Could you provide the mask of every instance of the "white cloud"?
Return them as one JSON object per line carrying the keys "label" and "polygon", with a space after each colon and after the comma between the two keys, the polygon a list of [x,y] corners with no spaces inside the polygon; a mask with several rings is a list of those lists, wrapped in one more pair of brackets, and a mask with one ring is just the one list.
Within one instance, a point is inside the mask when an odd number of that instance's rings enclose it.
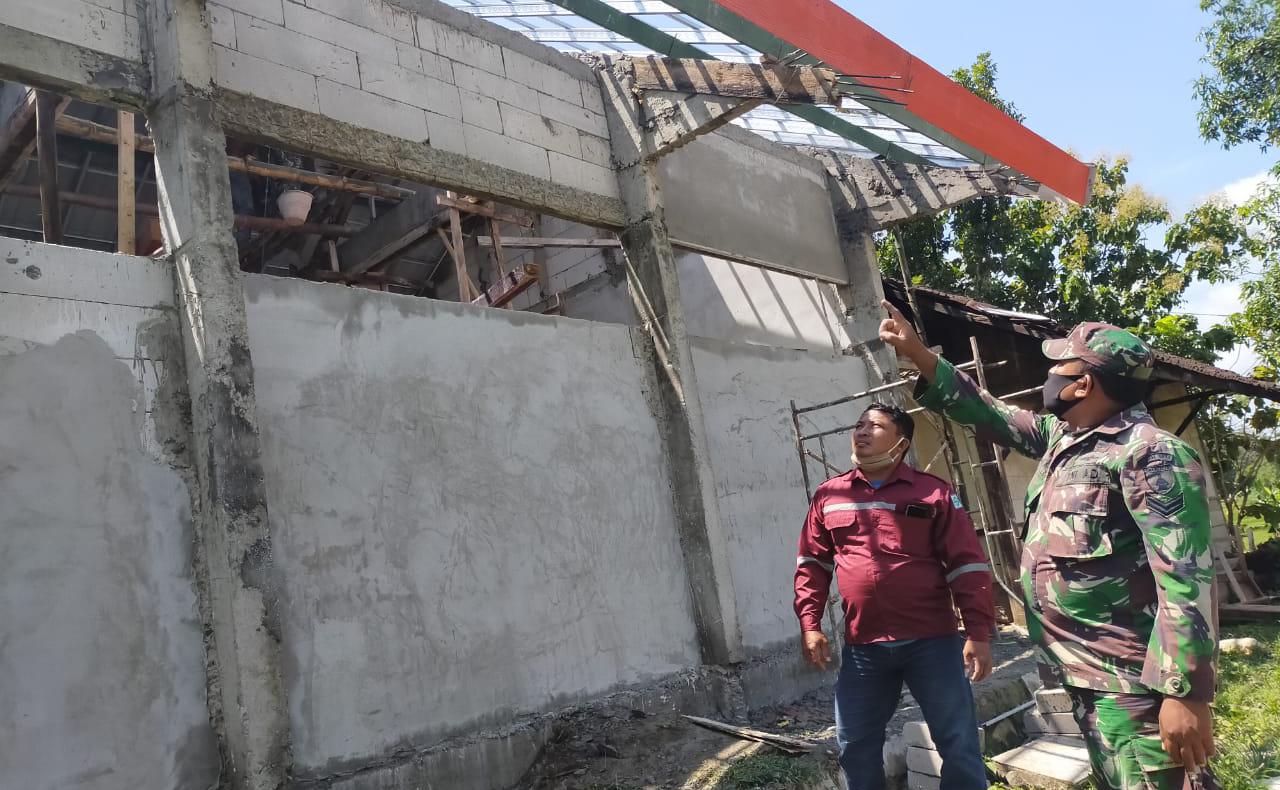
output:
{"label": "white cloud", "polygon": [[[1227,316],[1240,310],[1242,306],[1240,281],[1214,284],[1199,281],[1192,284],[1185,293],[1185,300],[1176,312],[1194,314],[1203,330],[1225,321]],[[1229,183],[1202,198],[1199,202],[1214,200],[1223,201],[1232,205],[1240,205],[1253,197],[1264,183],[1275,177],[1269,169]],[[1247,344],[1238,344],[1233,348],[1219,355],[1217,362],[1219,366],[1247,375],[1261,361]]]}
{"label": "white cloud", "polygon": [[[1197,319],[1201,329],[1207,329],[1217,323],[1225,322],[1226,316],[1239,310],[1241,305],[1240,283],[1234,282],[1212,284],[1200,280],[1187,289],[1183,305],[1178,308],[1178,312],[1193,314]],[[1218,356],[1217,365],[1242,374],[1248,375],[1260,360],[1250,347],[1244,344],[1239,344]]]}
{"label": "white cloud", "polygon": [[1227,184],[1205,197],[1204,201],[1217,199],[1224,200],[1233,205],[1241,205],[1255,195],[1263,183],[1274,177],[1269,169]]}

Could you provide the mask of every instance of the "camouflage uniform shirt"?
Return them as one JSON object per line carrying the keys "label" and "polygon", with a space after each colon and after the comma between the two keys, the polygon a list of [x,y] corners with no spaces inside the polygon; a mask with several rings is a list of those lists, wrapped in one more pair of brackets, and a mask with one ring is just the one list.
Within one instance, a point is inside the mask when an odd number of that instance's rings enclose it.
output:
{"label": "camouflage uniform shirt", "polygon": [[1181,439],[1157,427],[1143,405],[1132,406],[1094,429],[1073,433],[1063,420],[1003,404],[942,358],[933,381],[916,394],[920,404],[976,429],[979,436],[1041,460],[1026,493],[1021,579],[1029,631],[1041,657],[1066,685],[1108,692],[1158,693],[1201,701],[1211,700],[1214,692],[1216,642],[1210,526],[1202,466],[1195,452]]}

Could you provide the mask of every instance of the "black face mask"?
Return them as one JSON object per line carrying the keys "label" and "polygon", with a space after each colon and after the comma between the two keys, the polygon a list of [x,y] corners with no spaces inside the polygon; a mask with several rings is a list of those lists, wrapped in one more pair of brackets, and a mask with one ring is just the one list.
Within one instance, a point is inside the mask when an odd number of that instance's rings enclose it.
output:
{"label": "black face mask", "polygon": [[1042,394],[1044,407],[1050,413],[1060,418],[1069,410],[1079,402],[1079,400],[1068,400],[1061,397],[1062,390],[1080,380],[1086,374],[1080,374],[1073,376],[1049,373]]}

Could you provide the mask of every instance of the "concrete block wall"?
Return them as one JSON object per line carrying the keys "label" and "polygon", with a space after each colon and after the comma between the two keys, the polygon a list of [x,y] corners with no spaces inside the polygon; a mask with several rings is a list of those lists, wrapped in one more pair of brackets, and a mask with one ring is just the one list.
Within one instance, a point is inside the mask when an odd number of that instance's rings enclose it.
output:
{"label": "concrete block wall", "polygon": [[[866,387],[865,367],[856,359],[812,352],[754,346],[698,338],[694,342],[694,360],[715,475],[721,516],[727,523],[733,576],[745,644],[757,652],[795,639],[799,629],[791,606],[797,542],[808,504],[798,458],[789,403],[793,398],[799,404],[824,402]],[[831,428],[852,420],[855,404],[845,412],[835,409],[815,413],[805,427]],[[848,469],[848,434],[833,436],[827,446],[841,471]],[[819,477],[815,471],[814,487],[832,473]]]}
{"label": "concrete block wall", "polygon": [[0,23],[132,61],[142,61],[140,30],[135,0],[45,0],[35,3],[7,1],[0,3]]}
{"label": "concrete block wall", "polygon": [[767,261],[780,269],[818,273],[839,282],[847,282],[847,271],[839,247],[824,169],[815,158],[766,140],[750,132],[730,125],[696,140],[659,160],[666,220],[673,240],[690,242],[754,260]]}
{"label": "concrete block wall", "polygon": [[0,450],[6,462],[0,467],[0,562],[0,711],[0,785],[29,790],[211,787],[219,778],[219,758],[207,708],[201,621],[192,574],[193,527],[184,448],[189,434],[182,400],[182,360],[170,267],[163,262],[0,238]]}
{"label": "concrete block wall", "polygon": [[698,665],[698,652],[662,446],[628,328],[252,275],[245,282],[276,561],[285,579],[283,636],[297,775],[314,778],[366,764],[404,747],[426,748],[445,737],[508,724],[522,713],[553,709],[622,686],[642,684]]}
{"label": "concrete block wall", "polygon": [[616,178],[610,160],[602,97],[589,67],[505,29],[430,0],[405,0],[403,5],[374,0],[218,0],[209,4],[215,49],[217,82],[225,88],[256,96],[598,194],[617,196]]}

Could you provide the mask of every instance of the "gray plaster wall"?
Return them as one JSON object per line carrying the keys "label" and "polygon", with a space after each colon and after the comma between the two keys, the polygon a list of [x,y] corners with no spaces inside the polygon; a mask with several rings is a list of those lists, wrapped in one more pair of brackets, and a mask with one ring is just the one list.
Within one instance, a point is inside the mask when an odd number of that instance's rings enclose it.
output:
{"label": "gray plaster wall", "polygon": [[0,449],[0,646],[0,788],[130,790],[141,787],[204,790],[218,781],[218,755],[206,705],[202,633],[192,572],[193,533],[184,456],[186,440],[180,353],[170,271],[164,263],[0,238]]}
{"label": "gray plaster wall", "polygon": [[698,653],[661,445],[627,327],[540,316],[252,275],[245,281],[276,561],[285,578],[283,634],[298,775],[314,777],[368,764],[399,749],[422,747],[454,734],[508,723],[520,713],[550,709],[618,687],[645,682],[697,664]]}
{"label": "gray plaster wall", "polygon": [[840,253],[825,172],[816,159],[766,140],[746,130],[730,126],[700,138],[660,159],[660,167],[665,213],[672,239],[701,245],[770,264],[786,270],[807,273],[835,282],[848,282],[846,267]]}
{"label": "gray plaster wall", "polygon": [[[694,340],[694,358],[722,517],[727,521],[733,575],[745,644],[758,651],[796,637],[798,626],[791,607],[797,542],[808,505],[791,419],[790,400],[802,406],[828,401],[866,388],[865,367],[856,359],[815,352],[744,345],[700,338]],[[834,428],[856,417],[857,404],[814,413],[802,423],[805,430]],[[833,435],[827,445],[833,466],[848,470],[848,434]],[[814,486],[826,478],[811,464]]]}

